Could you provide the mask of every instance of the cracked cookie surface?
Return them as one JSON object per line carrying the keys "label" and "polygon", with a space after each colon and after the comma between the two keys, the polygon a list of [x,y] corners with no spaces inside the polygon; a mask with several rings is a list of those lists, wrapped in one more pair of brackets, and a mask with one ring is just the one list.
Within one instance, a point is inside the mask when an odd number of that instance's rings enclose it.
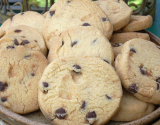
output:
{"label": "cracked cookie surface", "polygon": [[14,112],[20,114],[24,114],[35,111],[35,110],[39,109],[38,100],[38,84],[43,72],[45,67],[49,64],[47,60],[42,53],[37,51],[33,51],[22,46],[16,47],[17,46],[13,47],[9,47],[1,49],[0,54],[0,100],[0,104]]}
{"label": "cracked cookie surface", "polygon": [[110,120],[112,116],[116,113],[119,107],[120,102],[122,95],[122,90],[120,81],[118,76],[114,69],[111,65],[100,59],[95,57],[81,58],[75,58],[63,58],[57,59],[49,64],[46,68],[39,83],[39,90],[38,97],[40,108],[46,118],[54,124],[61,125],[70,125],[69,121],[76,124],[88,124],[99,125],[104,124]]}
{"label": "cracked cookie surface", "polygon": [[46,57],[47,53],[47,48],[45,44],[44,40],[42,36],[38,31],[31,27],[24,25],[19,25],[12,27],[7,31],[6,30],[6,35],[10,35],[16,37],[20,37],[24,40],[32,41],[36,42],[39,46],[42,52]]}
{"label": "cracked cookie surface", "polygon": [[160,47],[155,44],[152,42],[146,40],[140,39],[133,39],[124,44],[122,49],[121,54],[118,55],[115,62],[115,66],[123,85],[125,89],[131,93],[139,99],[146,102],[156,104],[160,104],[160,97],[159,99],[160,93],[160,62],[160,57],[159,59],[160,51]]}
{"label": "cracked cookie surface", "polygon": [[79,26],[66,31],[62,33],[61,34],[56,40],[54,40],[50,49],[48,57],[49,62],[50,62],[58,58],[65,57],[73,56],[78,57],[83,57],[92,56],[98,57],[104,60],[110,64],[112,64],[114,59],[112,47],[110,43],[106,38],[101,31],[94,27],[85,27]]}
{"label": "cracked cookie surface", "polygon": [[48,46],[49,50],[52,43],[52,41],[49,41],[50,37],[54,37],[60,35],[62,31],[65,31],[73,27],[78,26],[93,26],[101,30],[108,39],[111,37],[113,30],[112,25],[109,20],[106,14],[101,10],[97,4],[90,0],[58,0],[50,9],[47,15],[45,22],[43,26],[43,32],[44,38],[46,42],[47,48]]}

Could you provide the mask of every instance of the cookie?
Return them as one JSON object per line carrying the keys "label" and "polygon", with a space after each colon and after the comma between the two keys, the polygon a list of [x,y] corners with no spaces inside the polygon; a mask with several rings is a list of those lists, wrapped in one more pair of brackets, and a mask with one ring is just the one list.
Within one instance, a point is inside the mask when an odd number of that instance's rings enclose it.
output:
{"label": "cookie", "polygon": [[132,39],[137,38],[145,39],[146,40],[150,40],[150,38],[148,34],[146,33],[132,32],[127,32],[123,33],[117,33],[113,34],[110,40],[111,43],[113,47],[114,57],[115,57],[119,54],[121,53],[121,49],[122,49],[124,43]]}
{"label": "cookie", "polygon": [[47,48],[45,44],[44,40],[42,36],[38,31],[31,27],[24,25],[16,25],[18,26],[11,27],[6,33],[6,35],[11,35],[17,37],[21,37],[28,40],[29,41],[35,41],[39,46],[42,52],[46,57],[47,53]]}
{"label": "cookie", "polygon": [[118,31],[116,30],[120,29],[129,23],[133,10],[122,0],[97,0],[99,1],[95,1],[106,14],[109,18],[113,26],[113,31]]}
{"label": "cookie", "polygon": [[156,104],[160,104],[160,97],[159,99],[160,93],[160,57],[159,59],[160,51],[160,47],[153,43],[149,41],[141,39],[134,39],[127,42],[123,45],[123,49],[121,50],[121,54],[118,55],[115,62],[115,66],[118,73],[122,81],[122,85],[123,85],[125,89],[131,93],[139,99],[146,102]]}
{"label": "cookie", "polygon": [[10,30],[8,29],[14,26],[20,25],[24,25],[29,26],[35,29],[40,33],[42,34],[42,30],[45,19],[45,17],[37,12],[33,11],[28,11],[24,12],[17,14],[11,18],[5,21],[0,28],[0,32],[6,31]]}
{"label": "cookie", "polygon": [[32,50],[41,52],[41,50],[38,44],[34,41],[29,41],[28,39],[21,37],[16,37],[12,35],[5,35],[5,37],[1,38],[0,41],[0,50],[6,48],[13,48],[17,47],[24,46],[24,47]]}
{"label": "cookie", "polygon": [[39,109],[38,100],[38,83],[41,77],[45,67],[47,66],[48,62],[44,55],[40,52],[36,51],[33,51],[22,46],[16,47],[8,47],[0,50],[0,56],[0,104],[14,112],[20,114],[24,114],[35,111],[35,110]]}
{"label": "cookie", "polygon": [[66,57],[72,56],[79,57],[93,56],[98,57],[104,60],[110,64],[112,64],[114,59],[112,47],[108,40],[100,30],[92,26],[88,27],[78,26],[80,27],[76,27],[61,33],[61,35],[56,39],[58,40],[54,40],[50,49],[48,57],[49,63],[57,58]]}
{"label": "cookie", "polygon": [[50,49],[52,42],[53,41],[49,41],[50,37],[55,37],[61,34],[61,32],[65,31],[71,28],[78,26],[84,26],[84,27],[88,26],[92,26],[96,27],[101,30],[108,39],[110,39],[111,36],[113,31],[112,25],[109,20],[107,16],[100,8],[97,4],[90,0],[59,0],[54,4],[53,4],[49,11],[44,24],[43,27],[43,32],[44,38],[46,42],[47,47]]}
{"label": "cookie", "polygon": [[122,95],[122,90],[120,81],[118,76],[113,67],[104,61],[100,59],[95,57],[81,58],[77,58],[71,57],[73,58],[63,58],[57,59],[50,63],[46,68],[39,83],[39,88],[38,97],[40,108],[45,117],[54,124],[58,125],[67,124],[68,121],[70,121],[76,124],[76,123],[89,124],[97,125],[104,124],[110,120],[111,118],[118,110]]}
{"label": "cookie", "polygon": [[130,22],[128,23],[130,24],[128,24],[124,27],[122,29],[123,32],[129,32],[138,31],[151,27],[153,23],[153,20],[151,15],[144,16],[136,15],[132,15],[131,18]]}
{"label": "cookie", "polygon": [[154,111],[155,107],[153,104],[147,103],[138,99],[130,93],[128,92],[124,89],[123,88],[123,93],[122,100],[120,104],[120,108],[118,112],[116,114],[112,119],[114,121],[133,121],[143,117],[149,114]]}

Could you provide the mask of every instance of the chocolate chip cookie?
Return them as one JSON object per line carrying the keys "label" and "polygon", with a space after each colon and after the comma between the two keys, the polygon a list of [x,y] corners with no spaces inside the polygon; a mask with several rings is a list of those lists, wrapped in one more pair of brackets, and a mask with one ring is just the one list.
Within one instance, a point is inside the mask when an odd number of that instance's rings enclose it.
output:
{"label": "chocolate chip cookie", "polygon": [[45,44],[44,40],[42,36],[38,31],[31,27],[24,25],[19,25],[12,27],[7,31],[6,30],[6,35],[11,35],[15,37],[19,37],[25,40],[27,40],[31,42],[32,41],[36,42],[39,46],[42,52],[46,57],[47,53],[47,48]]}
{"label": "chocolate chip cookie", "polygon": [[53,41],[52,45],[49,52],[48,58],[49,62],[50,62],[56,59],[56,58],[67,57],[71,56],[80,57],[92,56],[98,57],[102,59],[110,64],[112,64],[114,59],[112,48],[112,47],[109,41],[108,40],[100,30],[96,28],[91,26],[89,27],[77,26],[79,27],[76,27],[66,31],[66,32],[61,33],[61,35],[57,37],[57,39]]}
{"label": "chocolate chip cookie", "polygon": [[106,14],[109,18],[111,22],[113,25],[113,31],[116,31],[128,24],[129,22],[133,11],[132,8],[131,8],[122,0],[97,0],[99,1],[95,1]]}
{"label": "chocolate chip cookie", "polygon": [[146,33],[132,32],[126,32],[122,33],[117,33],[113,34],[110,40],[111,43],[113,47],[114,57],[115,57],[119,54],[121,53],[121,49],[122,49],[124,43],[130,40],[135,38],[139,38],[147,40],[150,40],[150,38],[148,34]]}
{"label": "chocolate chip cookie", "polygon": [[160,104],[160,97],[159,99],[160,93],[160,56],[159,58],[160,52],[160,47],[155,44],[152,42],[146,40],[140,39],[134,39],[125,43],[121,52],[117,57],[115,62],[115,66],[118,73],[122,81],[122,85],[123,85],[125,89],[131,93],[139,99],[146,102],[156,104]]}
{"label": "chocolate chip cookie", "polygon": [[9,29],[10,28],[14,26],[20,25],[24,25],[29,26],[36,29],[38,32],[42,34],[42,30],[45,19],[45,17],[39,13],[34,11],[27,11],[25,12],[19,13],[14,16],[11,18],[5,21],[0,28],[0,33],[4,31],[8,31]]}
{"label": "chocolate chip cookie", "polygon": [[50,37],[54,37],[60,35],[61,33],[62,32],[67,30],[73,27],[78,26],[82,26],[86,27],[93,26],[99,28],[109,40],[111,36],[113,31],[112,25],[109,20],[107,16],[100,8],[97,4],[90,0],[59,0],[54,4],[53,4],[48,13],[49,13],[46,18],[45,22],[43,26],[43,32],[44,38],[46,42],[47,47],[50,49],[52,42],[53,41],[49,41]]}
{"label": "chocolate chip cookie", "polygon": [[38,97],[40,108],[46,118],[54,124],[60,125],[65,124],[70,121],[76,124],[80,123],[97,125],[104,124],[110,120],[112,116],[116,113],[119,107],[120,102],[122,95],[122,90],[120,81],[118,76],[113,67],[104,61],[100,59],[95,57],[81,58],[77,58],[71,57],[73,58],[63,58],[57,59],[52,62],[47,66],[39,83],[39,90]]}
{"label": "chocolate chip cookie", "polygon": [[41,52],[35,51],[30,50],[32,49],[28,49],[23,46],[18,46],[20,47],[14,46],[9,46],[0,50],[0,100],[0,104],[14,112],[20,114],[24,114],[35,111],[35,110],[39,109],[38,100],[38,84],[43,72],[45,67],[47,66],[48,62],[44,55]]}

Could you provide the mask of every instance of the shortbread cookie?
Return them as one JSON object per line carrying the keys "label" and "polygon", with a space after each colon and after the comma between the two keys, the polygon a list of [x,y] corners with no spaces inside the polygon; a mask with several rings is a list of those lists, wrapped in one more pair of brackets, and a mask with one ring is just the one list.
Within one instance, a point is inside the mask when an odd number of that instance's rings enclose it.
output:
{"label": "shortbread cookie", "polygon": [[0,50],[6,48],[13,48],[21,46],[25,46],[23,47],[36,51],[40,51],[41,53],[41,50],[38,44],[33,40],[34,41],[29,41],[28,39],[21,37],[16,37],[12,35],[5,35],[5,37],[1,38],[0,41]]}
{"label": "shortbread cookie", "polygon": [[152,16],[149,15],[145,16],[136,15],[132,15],[131,18],[130,22],[128,23],[130,24],[128,24],[123,28],[122,29],[123,32],[129,32],[138,31],[148,28],[152,26],[153,22]]}
{"label": "shortbread cookie", "polygon": [[114,121],[131,121],[136,120],[145,116],[149,114],[154,111],[155,107],[153,104],[147,103],[138,99],[130,93],[128,92],[124,89],[123,88],[123,93],[122,100],[120,104],[120,108],[118,112],[116,114],[112,119]]}
{"label": "shortbread cookie", "polygon": [[98,57],[104,60],[110,64],[112,64],[114,59],[112,47],[108,40],[101,31],[94,27],[87,27],[79,26],[62,33],[61,34],[56,40],[54,40],[50,49],[48,57],[49,63],[57,58],[73,56],[76,57],[80,57],[93,56]]}
{"label": "shortbread cookie", "polygon": [[61,58],[56,60],[52,62],[47,66],[39,83],[39,90],[38,97],[40,108],[43,113],[47,119],[56,125],[68,124],[69,125],[68,121],[78,124],[78,123],[98,125],[104,124],[110,120],[112,116],[116,113],[119,107],[122,94],[122,90],[120,81],[118,76],[113,67],[104,61],[98,58],[94,57],[89,57],[87,58]]}
{"label": "shortbread cookie", "polygon": [[53,41],[49,41],[50,37],[54,37],[60,35],[61,33],[62,32],[67,30],[76,26],[93,26],[99,28],[109,40],[111,36],[113,31],[112,25],[109,20],[107,16],[100,8],[97,4],[90,0],[58,0],[50,9],[46,18],[43,28],[43,33],[46,43],[47,47],[50,49],[52,42]]}
{"label": "shortbread cookie", "polygon": [[121,49],[122,49],[124,43],[132,39],[137,38],[145,39],[146,40],[150,40],[150,38],[148,34],[146,33],[132,32],[127,32],[123,33],[117,33],[113,34],[110,40],[111,43],[113,47],[114,57],[115,57],[119,54],[121,53]]}
{"label": "shortbread cookie", "polygon": [[99,1],[95,1],[106,14],[108,16],[110,20],[113,25],[113,31],[116,31],[121,28],[128,24],[129,22],[133,11],[132,8],[131,8],[122,0],[97,0]]}
{"label": "shortbread cookie", "polygon": [[160,57],[159,59],[160,51],[160,47],[153,43],[149,41],[141,39],[134,39],[125,43],[121,52],[117,57],[115,62],[115,66],[118,73],[122,81],[122,84],[125,88],[127,90],[130,92],[139,99],[146,102],[156,104],[160,104],[160,97],[159,99],[160,93]]}
{"label": "shortbread cookie", "polygon": [[18,26],[11,27],[6,33],[7,35],[11,35],[17,37],[22,37],[23,39],[27,39],[29,41],[35,41],[39,46],[42,52],[46,57],[47,53],[47,48],[45,44],[44,40],[42,36],[38,31],[31,27],[23,25],[16,25]]}
{"label": "shortbread cookie", "polygon": [[0,28],[0,33],[6,31],[8,31],[8,29],[14,26],[20,25],[24,25],[29,26],[36,29],[38,32],[42,34],[42,30],[45,19],[45,17],[37,12],[33,11],[28,11],[24,12],[17,14],[11,18],[5,21]]}
{"label": "shortbread cookie", "polygon": [[27,49],[23,46],[15,47],[17,46],[13,47],[8,47],[0,50],[0,56],[0,104],[16,113],[20,114],[24,114],[35,111],[35,110],[39,109],[38,102],[38,84],[44,69],[47,65],[48,64],[47,60],[44,55],[40,52]]}

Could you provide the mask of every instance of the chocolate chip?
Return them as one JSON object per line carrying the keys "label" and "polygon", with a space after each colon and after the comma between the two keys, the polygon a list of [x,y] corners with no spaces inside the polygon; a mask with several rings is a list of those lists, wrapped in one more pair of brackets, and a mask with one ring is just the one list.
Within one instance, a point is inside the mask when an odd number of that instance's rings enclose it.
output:
{"label": "chocolate chip", "polygon": [[72,47],[76,44],[77,44],[78,41],[74,41],[73,43],[72,41],[71,47]]}
{"label": "chocolate chip", "polygon": [[95,43],[96,42],[98,38],[96,39],[91,43]]}
{"label": "chocolate chip", "polygon": [[118,0],[118,4],[120,1],[121,0]]}
{"label": "chocolate chip", "polygon": [[64,44],[64,41],[62,41],[62,43],[61,48]]}
{"label": "chocolate chip", "polygon": [[31,76],[35,76],[35,74],[33,73],[31,73]]}
{"label": "chocolate chip", "polygon": [[157,83],[157,90],[159,90],[159,83]]}
{"label": "chocolate chip", "polygon": [[23,13],[22,11],[21,15],[25,14]]}
{"label": "chocolate chip", "polygon": [[28,40],[24,40],[21,44],[22,45],[28,44],[30,42]]}
{"label": "chocolate chip", "polygon": [[134,48],[130,48],[130,51],[134,52],[135,54],[136,52],[136,50]]}
{"label": "chocolate chip", "polygon": [[19,33],[23,30],[16,30],[13,32],[18,33]]}
{"label": "chocolate chip", "polygon": [[36,42],[37,44],[37,40],[33,40]]}
{"label": "chocolate chip", "polygon": [[48,90],[43,90],[43,93],[46,94],[48,93]]}
{"label": "chocolate chip", "polygon": [[103,23],[104,22],[109,20],[106,18],[102,18]]}
{"label": "chocolate chip", "polygon": [[81,107],[81,109],[85,109],[86,105],[86,102],[84,100]]}
{"label": "chocolate chip", "polygon": [[70,3],[72,1],[67,1],[67,3]]}
{"label": "chocolate chip", "polygon": [[2,103],[3,102],[7,101],[7,98],[3,97],[1,99]]}
{"label": "chocolate chip", "polygon": [[107,99],[111,100],[113,98],[109,97],[111,96],[105,95]]}
{"label": "chocolate chip", "polygon": [[19,44],[17,39],[15,37],[14,42],[14,44],[18,46]]}
{"label": "chocolate chip", "polygon": [[6,83],[4,85],[6,90],[8,88],[8,84]]}
{"label": "chocolate chip", "polygon": [[141,74],[146,75],[146,69],[144,67],[140,67],[140,70]]}
{"label": "chocolate chip", "polygon": [[58,119],[64,119],[66,115],[66,113],[65,109],[61,108],[60,108],[56,110],[55,114]]}
{"label": "chocolate chip", "polygon": [[49,12],[51,17],[52,16],[55,14],[55,11],[51,11]]}
{"label": "chocolate chip", "polygon": [[[87,121],[91,124],[93,124],[96,120],[96,116],[97,118],[95,111],[91,112],[89,112],[86,117]],[[91,118],[91,122],[90,120]],[[94,118],[94,122],[93,120]]]}
{"label": "chocolate chip", "polygon": [[10,49],[14,49],[16,47],[12,46],[8,46],[5,48]]}
{"label": "chocolate chip", "polygon": [[32,55],[28,55],[24,56],[24,58],[27,58],[31,56]]}
{"label": "chocolate chip", "polygon": [[75,65],[72,66],[75,67],[77,69],[81,69],[81,67],[80,66],[75,64]]}
{"label": "chocolate chip", "polygon": [[3,82],[0,81],[0,91],[3,91],[4,90],[4,86]]}
{"label": "chocolate chip", "polygon": [[136,84],[135,83],[129,86],[129,91],[134,94],[135,92],[136,94],[138,89]]}
{"label": "chocolate chip", "polygon": [[160,78],[159,76],[156,80],[156,82],[160,83]]}
{"label": "chocolate chip", "polygon": [[85,23],[81,26],[90,26],[90,24],[89,23]]}
{"label": "chocolate chip", "polygon": [[109,64],[110,64],[109,61],[108,61],[104,59],[103,60]]}
{"label": "chocolate chip", "polygon": [[44,87],[48,87],[50,85],[46,82],[44,82],[42,83]]}

